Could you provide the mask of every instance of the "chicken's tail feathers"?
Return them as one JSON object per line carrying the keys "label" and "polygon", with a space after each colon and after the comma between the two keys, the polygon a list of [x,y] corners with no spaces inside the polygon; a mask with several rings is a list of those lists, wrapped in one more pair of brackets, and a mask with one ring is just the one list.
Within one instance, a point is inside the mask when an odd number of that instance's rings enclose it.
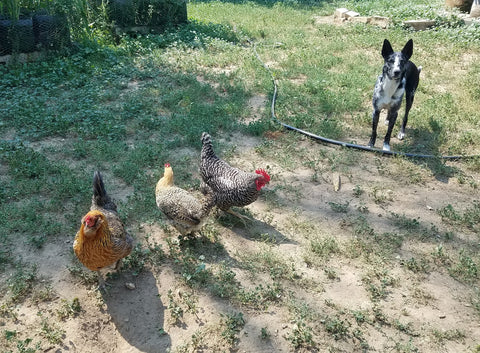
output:
{"label": "chicken's tail feathers", "polygon": [[116,206],[107,193],[103,181],[103,179],[99,171],[95,171],[93,179],[93,203],[99,207],[116,211]]}
{"label": "chicken's tail feathers", "polygon": [[202,144],[206,145],[204,144],[211,144],[211,137],[207,132],[203,132],[202,135],[201,139],[202,143]]}
{"label": "chicken's tail feathers", "polygon": [[208,133],[204,132],[202,134],[202,138],[201,163],[201,172],[203,167],[203,165],[207,160],[211,159],[215,159],[217,158],[213,148],[211,137]]}

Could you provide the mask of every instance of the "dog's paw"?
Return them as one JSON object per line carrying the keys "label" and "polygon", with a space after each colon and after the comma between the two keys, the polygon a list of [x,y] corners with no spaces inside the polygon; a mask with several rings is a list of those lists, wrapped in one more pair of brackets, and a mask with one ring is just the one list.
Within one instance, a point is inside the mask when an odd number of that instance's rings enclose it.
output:
{"label": "dog's paw", "polygon": [[390,150],[390,145],[385,143],[383,145],[383,151],[388,151],[388,153],[391,149]]}
{"label": "dog's paw", "polygon": [[405,136],[405,133],[401,132],[399,132],[397,136],[397,137],[399,140],[403,140]]}

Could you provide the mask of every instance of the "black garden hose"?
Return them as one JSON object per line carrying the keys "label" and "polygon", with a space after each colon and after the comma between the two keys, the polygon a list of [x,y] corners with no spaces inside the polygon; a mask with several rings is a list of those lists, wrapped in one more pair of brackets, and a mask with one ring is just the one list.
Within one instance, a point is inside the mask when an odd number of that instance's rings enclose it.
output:
{"label": "black garden hose", "polygon": [[455,160],[480,157],[477,155],[455,155],[449,156],[437,155],[419,154],[384,150],[373,148],[367,146],[344,142],[323,137],[284,123],[278,119],[275,112],[275,108],[278,90],[278,87],[275,78],[270,69],[261,59],[256,49],[256,42],[250,42],[253,46],[253,50],[256,57],[271,77],[274,89],[271,105],[271,116],[273,121],[279,124],[288,130],[294,131],[300,133],[313,139],[322,142],[365,151],[374,152],[386,156],[400,156],[414,158],[437,158],[447,160]]}

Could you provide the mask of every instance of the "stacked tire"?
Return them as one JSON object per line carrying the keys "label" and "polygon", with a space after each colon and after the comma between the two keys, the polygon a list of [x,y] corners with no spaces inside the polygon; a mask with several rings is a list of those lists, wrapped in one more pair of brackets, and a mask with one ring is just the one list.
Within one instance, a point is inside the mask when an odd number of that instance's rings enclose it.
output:
{"label": "stacked tire", "polygon": [[35,51],[35,39],[33,29],[33,23],[32,18],[21,19],[17,20],[12,20],[4,18],[5,19],[0,20],[0,55],[7,55],[13,53],[27,53]]}
{"label": "stacked tire", "polygon": [[29,17],[24,17],[17,20],[10,19],[4,16],[0,16],[0,56],[18,53],[30,53],[36,50],[47,49],[59,49],[70,44],[70,35],[66,20],[63,16],[43,14],[36,14]]}

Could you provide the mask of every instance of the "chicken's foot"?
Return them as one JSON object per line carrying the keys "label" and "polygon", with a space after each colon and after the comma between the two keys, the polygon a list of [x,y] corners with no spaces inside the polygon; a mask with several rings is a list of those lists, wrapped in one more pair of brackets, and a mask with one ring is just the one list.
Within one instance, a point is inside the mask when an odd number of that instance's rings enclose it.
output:
{"label": "chicken's foot", "polygon": [[98,277],[98,290],[105,293],[106,294],[108,294],[108,288],[106,288],[112,286],[107,282],[104,279],[100,271],[97,271]]}

